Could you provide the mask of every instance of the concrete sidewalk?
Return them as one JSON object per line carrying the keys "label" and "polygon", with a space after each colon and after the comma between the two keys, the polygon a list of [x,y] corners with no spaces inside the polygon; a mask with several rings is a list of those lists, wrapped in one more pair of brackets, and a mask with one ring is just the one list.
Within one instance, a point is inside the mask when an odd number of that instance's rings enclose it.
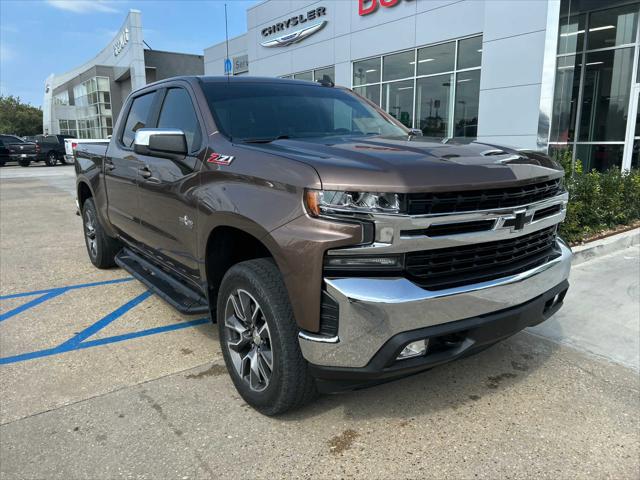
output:
{"label": "concrete sidewalk", "polygon": [[640,371],[640,246],[636,245],[609,255],[597,257],[573,267],[570,279],[571,285],[563,307],[554,317],[536,327],[529,330],[533,333],[544,336],[552,340],[602,357]]}

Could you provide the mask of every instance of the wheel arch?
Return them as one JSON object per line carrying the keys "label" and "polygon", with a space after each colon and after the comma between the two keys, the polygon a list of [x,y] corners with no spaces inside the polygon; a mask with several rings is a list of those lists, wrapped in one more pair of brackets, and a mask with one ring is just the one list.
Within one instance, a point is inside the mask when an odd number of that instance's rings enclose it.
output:
{"label": "wheel arch", "polygon": [[91,198],[94,196],[90,186],[87,182],[81,180],[78,182],[77,189],[77,197],[80,211],[81,211],[85,201],[89,198]]}
{"label": "wheel arch", "polygon": [[232,266],[240,262],[260,258],[272,258],[277,265],[276,258],[264,236],[260,237],[246,228],[228,225],[218,225],[209,232],[205,246],[204,255],[204,271],[207,282],[208,295],[212,318],[215,322],[218,293],[223,277]]}

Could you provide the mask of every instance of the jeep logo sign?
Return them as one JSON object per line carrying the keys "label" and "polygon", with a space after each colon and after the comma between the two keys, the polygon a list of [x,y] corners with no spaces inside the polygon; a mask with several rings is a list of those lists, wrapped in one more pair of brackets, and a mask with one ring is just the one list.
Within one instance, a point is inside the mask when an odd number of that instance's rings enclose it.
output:
{"label": "jeep logo sign", "polygon": [[[378,6],[383,7],[392,7],[400,3],[400,0],[358,0],[359,4],[359,15],[362,16],[368,15],[375,12],[378,8]],[[404,0],[409,1],[411,0]]]}
{"label": "jeep logo sign", "polygon": [[[263,37],[268,37],[271,35],[282,32],[281,36],[260,43],[265,47],[278,47],[287,46],[298,42],[322,29],[327,24],[327,20],[322,20],[318,22],[314,22],[314,20],[320,20],[320,18],[326,15],[326,7],[319,7],[304,14],[292,17],[264,28],[260,31]],[[293,27],[301,27],[295,30],[289,30]]]}
{"label": "jeep logo sign", "polygon": [[113,45],[114,56],[118,56],[127,44],[129,40],[129,31],[126,27],[117,38]]}

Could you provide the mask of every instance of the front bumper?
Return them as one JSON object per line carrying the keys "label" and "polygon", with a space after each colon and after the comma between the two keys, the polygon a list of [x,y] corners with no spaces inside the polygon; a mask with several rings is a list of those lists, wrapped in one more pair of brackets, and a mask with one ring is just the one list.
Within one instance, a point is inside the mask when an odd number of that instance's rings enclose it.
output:
{"label": "front bumper", "polygon": [[[363,369],[370,366],[373,359],[390,340],[403,333],[486,316],[521,306],[536,299],[544,299],[557,287],[566,284],[569,275],[572,255],[568,246],[559,240],[560,256],[543,265],[519,274],[495,280],[443,290],[429,291],[421,288],[404,278],[326,278],[327,291],[339,304],[339,317],[338,336],[326,337],[305,332],[300,332],[299,341],[303,356],[317,370],[323,368]],[[537,324],[545,318],[541,309],[537,316]],[[515,324],[516,329],[512,334],[528,325]],[[402,363],[416,360],[401,360]]]}

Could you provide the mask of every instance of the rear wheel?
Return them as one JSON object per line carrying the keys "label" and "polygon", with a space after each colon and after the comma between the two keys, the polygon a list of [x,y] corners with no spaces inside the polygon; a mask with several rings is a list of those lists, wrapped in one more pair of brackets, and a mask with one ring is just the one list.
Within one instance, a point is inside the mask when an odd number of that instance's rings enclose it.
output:
{"label": "rear wheel", "polygon": [[101,269],[109,268],[115,266],[115,257],[121,247],[117,239],[112,238],[107,235],[99,221],[96,208],[93,199],[89,198],[84,203],[82,210],[83,225],[85,241],[89,257],[94,266]]}
{"label": "rear wheel", "polygon": [[298,331],[281,274],[271,259],[257,259],[240,263],[232,267],[223,278],[218,297],[217,310],[219,337],[225,362],[235,387],[246,402],[265,415],[276,415],[303,405],[315,397],[317,393],[314,380],[308,372],[308,365],[302,356],[297,337]]}
{"label": "rear wheel", "polygon": [[45,161],[45,162],[47,166],[55,166],[57,163],[57,157],[56,152],[52,151],[47,154]]}

